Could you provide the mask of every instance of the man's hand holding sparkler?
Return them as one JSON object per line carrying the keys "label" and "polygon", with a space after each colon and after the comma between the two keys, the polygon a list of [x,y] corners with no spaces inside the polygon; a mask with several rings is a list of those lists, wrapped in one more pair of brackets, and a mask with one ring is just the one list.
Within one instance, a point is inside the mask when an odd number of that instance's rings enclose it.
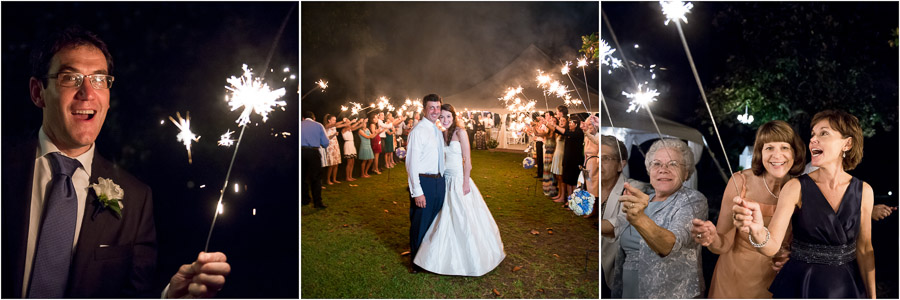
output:
{"label": "man's hand holding sparkler", "polygon": [[224,253],[218,252],[208,253],[200,252],[196,261],[191,264],[182,265],[176,273],[171,278],[165,298],[210,298],[215,296],[217,292],[221,290],[225,283],[225,278],[230,272],[230,265],[226,262],[227,258]]}

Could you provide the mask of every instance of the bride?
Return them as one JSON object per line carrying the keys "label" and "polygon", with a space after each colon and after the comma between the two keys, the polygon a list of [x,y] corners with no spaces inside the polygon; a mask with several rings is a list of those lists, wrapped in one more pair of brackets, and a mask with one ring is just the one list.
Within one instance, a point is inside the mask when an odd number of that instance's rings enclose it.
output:
{"label": "bride", "polygon": [[447,183],[447,188],[444,205],[432,224],[427,231],[414,261],[415,264],[430,272],[446,275],[481,276],[497,267],[506,256],[497,226],[478,189],[470,178],[470,172],[472,167],[469,142],[465,131],[456,118],[456,112],[451,104],[443,104],[439,119],[445,131],[444,136],[445,143],[444,150],[446,166],[444,176]]}

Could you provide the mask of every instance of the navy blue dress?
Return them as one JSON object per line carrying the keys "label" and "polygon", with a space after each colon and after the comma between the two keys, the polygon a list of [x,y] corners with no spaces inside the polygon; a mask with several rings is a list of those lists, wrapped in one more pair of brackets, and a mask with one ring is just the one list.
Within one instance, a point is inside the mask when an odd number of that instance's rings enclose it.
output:
{"label": "navy blue dress", "polygon": [[807,174],[798,178],[801,185],[802,208],[797,208],[792,217],[793,236],[790,259],[776,276],[768,291],[773,292],[773,298],[865,298],[866,294],[858,266],[855,253],[857,237],[859,233],[861,201],[863,182],[853,176],[836,213],[831,207],[813,180]]}

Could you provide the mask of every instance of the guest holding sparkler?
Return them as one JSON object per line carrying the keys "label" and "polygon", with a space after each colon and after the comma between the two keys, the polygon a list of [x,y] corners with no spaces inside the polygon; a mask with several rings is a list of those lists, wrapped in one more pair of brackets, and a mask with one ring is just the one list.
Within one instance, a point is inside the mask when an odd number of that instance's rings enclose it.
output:
{"label": "guest holding sparkler", "polygon": [[331,185],[341,182],[337,180],[337,168],[340,163],[341,159],[339,144],[337,140],[338,128],[343,128],[349,125],[349,122],[342,121],[340,122],[336,122],[336,117],[330,114],[326,114],[324,118],[325,123],[323,125],[326,130],[326,135],[329,139],[329,143],[326,149],[325,164],[323,165],[326,169],[326,184]]}
{"label": "guest holding sparkler", "polygon": [[529,127],[530,131],[534,137],[533,139],[534,143],[534,148],[536,167],[536,174],[535,178],[542,178],[544,170],[544,135],[537,133],[542,131],[546,133],[547,128],[543,121],[544,120],[543,116],[537,116],[534,121]]}
{"label": "guest holding sparkler", "polygon": [[557,122],[556,119],[551,112],[546,112],[544,118],[544,124],[538,129],[537,133],[544,137],[544,170],[542,178],[543,183],[542,184],[544,195],[548,197],[556,197],[559,192],[557,185],[557,178],[552,174],[551,169],[552,162],[556,153],[557,135],[554,131],[550,129],[547,125]]}
{"label": "guest holding sparkler", "polygon": [[[711,221],[693,220],[692,234],[695,241],[706,247],[712,252],[719,255],[715,268],[709,292],[709,298],[772,298],[768,289],[784,260],[776,255],[776,260],[757,252],[744,235],[736,234],[732,214],[733,198],[739,196],[736,188],[740,186],[741,192],[740,197],[744,199],[752,199],[761,207],[764,224],[769,224],[775,211],[779,193],[786,182],[803,171],[806,147],[788,123],[781,121],[771,121],[760,126],[756,134],[751,169],[736,173],[728,183],[722,198],[722,203],[717,225],[713,225]],[[738,289],[732,287],[737,285],[743,286]]]}
{"label": "guest holding sparkler", "polygon": [[393,168],[395,165],[393,158],[393,152],[396,148],[396,137],[398,136],[395,127],[402,121],[399,119],[394,119],[392,112],[388,112],[386,115],[382,114],[383,118],[386,118],[385,122],[379,121],[381,128],[385,130],[385,134],[386,138],[383,143],[383,151],[385,154],[385,168]]}
{"label": "guest holding sparkler", "polygon": [[[599,117],[592,115],[588,120],[582,123],[581,127],[584,133],[585,140],[584,145],[584,152],[585,160],[584,164],[586,168],[585,185],[589,193],[599,199],[599,145]],[[595,208],[591,215],[585,216],[586,218],[595,215],[600,201],[595,201]]]}
{"label": "guest holding sparkler", "polygon": [[551,163],[551,172],[555,178],[558,192],[555,197],[552,198],[553,201],[558,203],[565,202],[565,184],[562,179],[563,171],[563,163],[565,155],[565,138],[564,134],[568,126],[568,110],[565,106],[561,105],[557,107],[556,118],[556,122],[547,122],[551,132],[554,132],[556,138],[555,142],[556,148],[554,151],[555,154]]}
{"label": "guest holding sparkler", "polygon": [[344,118],[344,122],[350,122],[351,124],[341,129],[342,138],[344,139],[344,154],[343,156],[346,161],[345,167],[346,177],[345,177],[347,181],[353,181],[357,180],[352,177],[352,173],[357,155],[357,151],[355,146],[353,132],[364,126],[367,120],[368,119],[357,119],[351,122],[346,118]]}
{"label": "guest holding sparkler", "polygon": [[620,249],[616,257],[613,275],[612,296],[620,298],[695,298],[702,295],[704,283],[701,266],[701,247],[691,237],[691,220],[695,218],[706,218],[708,209],[705,195],[682,184],[694,171],[694,157],[689,147],[681,140],[669,138],[655,141],[645,156],[645,164],[654,192],[648,195],[629,184],[624,184],[625,194],[619,197],[624,214],[619,214],[613,235],[619,238]]}
{"label": "guest holding sparkler", "polygon": [[[2,158],[4,186],[2,196],[3,243],[2,298],[117,298],[159,297],[160,287],[155,286],[157,251],[156,228],[150,187],[100,155],[96,147],[96,141],[110,109],[110,90],[114,81],[112,57],[105,43],[94,34],[79,27],[70,27],[53,33],[32,49],[29,87],[31,102],[42,110],[42,125],[15,145],[4,145]],[[201,252],[193,263],[182,265],[171,278],[163,293],[163,298],[198,297],[213,297],[223,286],[231,268],[222,252],[208,253]]]}
{"label": "guest holding sparkler", "polygon": [[[578,177],[581,172],[580,166],[584,161],[584,156],[583,152],[584,144],[584,134],[580,127],[581,121],[573,119],[569,123],[565,131],[560,134],[564,136],[564,147],[565,151],[563,154],[563,175],[562,177],[564,190],[559,194],[559,199],[563,201],[556,200],[555,202],[566,202],[568,195],[572,194],[577,183]],[[555,129],[559,132],[563,125]],[[567,208],[569,206],[563,205]]]}
{"label": "guest holding sparkler", "polygon": [[[364,129],[359,129],[358,133],[360,137],[360,141],[359,158],[362,162],[361,167],[361,177],[367,178],[369,177],[368,172],[372,167],[375,156],[371,143],[371,139],[376,138],[379,130],[373,131],[368,128]],[[372,121],[366,118],[368,125],[372,125]]]}
{"label": "guest holding sparkler", "polygon": [[[733,198],[734,224],[744,235],[749,234],[749,241],[758,252],[771,257],[777,253],[790,227],[792,234],[790,259],[775,277],[769,289],[775,298],[876,298],[874,255],[871,240],[871,217],[874,198],[872,189],[868,184],[846,172],[856,167],[863,155],[863,135],[857,118],[843,111],[827,110],[814,115],[810,124],[812,135],[808,146],[811,154],[811,163],[817,170],[788,181],[780,192],[774,214],[767,226],[764,220],[763,209],[759,203],[742,197]],[[731,288],[744,288],[740,285]]]}
{"label": "guest holding sparkler", "polygon": [[378,174],[382,174],[379,168],[379,162],[382,151],[383,144],[382,144],[385,137],[384,130],[379,124],[381,122],[381,118],[383,118],[383,113],[370,114],[371,120],[369,125],[370,131],[376,135],[371,138],[371,147],[373,151],[374,155],[374,161],[371,165],[374,172]]}

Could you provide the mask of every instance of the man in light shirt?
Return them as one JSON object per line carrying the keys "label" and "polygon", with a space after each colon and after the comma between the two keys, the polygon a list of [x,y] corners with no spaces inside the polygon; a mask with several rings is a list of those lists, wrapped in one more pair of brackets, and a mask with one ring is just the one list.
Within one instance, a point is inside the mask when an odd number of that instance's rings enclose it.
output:
{"label": "man in light shirt", "polygon": [[423,98],[423,105],[425,112],[425,119],[420,121],[410,132],[406,160],[406,164],[410,194],[410,243],[411,251],[410,256],[411,266],[410,273],[414,274],[420,272],[421,268],[412,263],[426,232],[441,209],[443,205],[446,189],[446,185],[442,175],[444,171],[443,135],[435,124],[441,112],[442,98],[436,94],[429,94]]}

